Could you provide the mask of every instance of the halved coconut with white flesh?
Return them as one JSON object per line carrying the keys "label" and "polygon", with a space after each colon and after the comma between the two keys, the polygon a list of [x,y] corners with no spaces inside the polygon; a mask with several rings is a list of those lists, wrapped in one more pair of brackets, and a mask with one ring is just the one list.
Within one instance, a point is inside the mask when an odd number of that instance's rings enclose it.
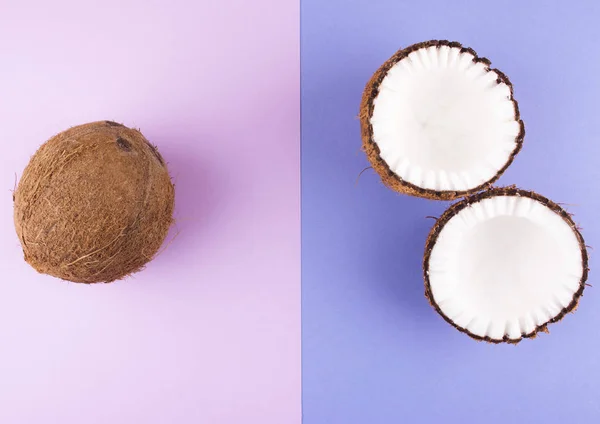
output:
{"label": "halved coconut with white flesh", "polygon": [[473,50],[455,42],[433,40],[413,45],[397,52],[375,73],[367,85],[363,94],[360,113],[363,147],[372,165],[387,186],[401,193],[434,199],[450,200],[480,191],[495,182],[511,163],[521,147],[524,135],[524,127],[509,79],[497,69],[491,69],[489,60],[478,56]]}
{"label": "halved coconut with white flesh", "polygon": [[436,223],[428,237],[423,264],[426,295],[432,305],[448,323],[476,339],[497,343],[503,342],[516,343],[547,329],[548,324],[558,321],[575,309],[583,292],[588,274],[588,258],[585,243],[570,215],[557,204],[538,194],[509,187],[488,190],[462,200],[450,207]]}

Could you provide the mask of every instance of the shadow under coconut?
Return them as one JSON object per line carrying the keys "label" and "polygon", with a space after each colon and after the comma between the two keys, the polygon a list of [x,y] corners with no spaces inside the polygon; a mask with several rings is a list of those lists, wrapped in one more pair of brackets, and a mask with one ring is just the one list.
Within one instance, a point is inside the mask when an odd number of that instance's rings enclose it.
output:
{"label": "shadow under coconut", "polygon": [[205,240],[204,234],[208,229],[226,198],[228,194],[226,189],[219,183],[223,180],[218,177],[218,167],[207,159],[207,156],[188,147],[195,143],[178,140],[178,144],[156,141],[156,143],[166,163],[175,188],[175,199],[174,222],[164,243],[159,254],[155,259],[156,264],[169,263],[174,266],[173,258],[177,256],[176,263],[189,260],[186,256],[198,250],[198,244]]}
{"label": "shadow under coconut", "polygon": [[[430,215],[438,216],[449,205],[444,202],[435,202],[397,194],[382,186],[380,176],[372,169],[363,151],[358,116],[361,97],[366,83],[376,69],[387,57],[382,54],[382,62],[370,65],[361,60],[347,60],[353,64],[351,73],[334,63],[328,63],[324,53],[324,65],[310,71],[313,75],[305,85],[303,112],[303,190],[311,205],[337,209],[333,219],[344,216],[344,225],[361,225],[351,250],[360,260],[351,265],[359,277],[360,290],[368,298],[369,306],[385,313],[390,334],[396,334],[399,327],[404,331],[431,333],[446,325],[426,300],[422,267],[425,242],[435,220],[425,218]],[[362,54],[373,57],[375,53],[358,50]],[[305,216],[313,216],[316,209],[311,209]],[[321,157],[333,158],[329,162],[321,161]],[[330,225],[340,225],[332,221]]]}
{"label": "shadow under coconut", "polygon": [[[442,323],[442,320],[431,306],[425,296],[424,281],[422,267],[425,242],[435,220],[425,217],[439,209],[433,202],[422,199],[404,198],[399,203],[411,203],[412,213],[404,219],[388,224],[388,231],[381,232],[376,249],[372,249],[365,257],[370,259],[364,267],[370,272],[370,287],[379,303],[385,308],[389,308],[397,311],[396,317],[398,321],[415,327],[419,331]],[[416,208],[414,203],[420,203]]]}

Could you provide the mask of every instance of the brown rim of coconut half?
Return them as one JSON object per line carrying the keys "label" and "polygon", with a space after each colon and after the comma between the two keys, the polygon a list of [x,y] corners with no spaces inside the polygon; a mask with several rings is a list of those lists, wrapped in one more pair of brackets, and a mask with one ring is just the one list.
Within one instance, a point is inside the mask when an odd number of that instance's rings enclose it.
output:
{"label": "brown rim of coconut half", "polygon": [[575,310],[583,293],[588,275],[588,256],[584,240],[570,214],[554,202],[534,192],[506,187],[488,190],[466,198],[452,205],[436,222],[427,239],[423,263],[425,294],[433,308],[453,327],[475,339],[493,343],[517,343],[524,338],[533,338],[540,332],[548,332],[547,325],[561,320],[566,314]]}
{"label": "brown rim of coconut half", "polygon": [[491,62],[483,57],[479,57],[473,49],[464,47],[460,43],[443,40],[433,40],[415,44],[397,52],[376,71],[364,89],[360,111],[360,119],[363,147],[371,164],[386,186],[401,193],[438,200],[450,200],[478,192],[491,186],[506,170],[521,149],[525,132],[517,102],[513,96],[513,87],[507,76],[499,70],[490,68]]}

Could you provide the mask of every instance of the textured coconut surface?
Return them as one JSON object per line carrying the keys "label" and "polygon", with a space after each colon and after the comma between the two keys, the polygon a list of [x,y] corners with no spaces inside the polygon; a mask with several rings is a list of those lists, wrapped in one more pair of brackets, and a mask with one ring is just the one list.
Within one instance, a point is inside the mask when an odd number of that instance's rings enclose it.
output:
{"label": "textured coconut surface", "polygon": [[360,108],[360,119],[363,148],[369,160],[385,185],[398,192],[431,199],[450,200],[480,191],[495,182],[511,164],[521,148],[525,132],[517,102],[514,98],[512,84],[504,73],[490,67],[491,63],[488,59],[478,56],[473,49],[463,47],[460,43],[443,40],[432,40],[412,45],[397,52],[377,70],[365,87]]}
{"label": "textured coconut surface", "polygon": [[452,326],[476,339],[494,343],[517,343],[524,338],[533,338],[540,332],[547,332],[547,325],[559,321],[567,314],[575,310],[583,293],[588,275],[588,256],[584,239],[570,215],[559,205],[534,192],[508,187],[489,190],[464,199],[450,207],[438,220],[430,232],[426,245],[423,266],[426,296],[436,311]]}
{"label": "textured coconut surface", "polygon": [[53,137],[39,148],[24,171],[14,195],[14,219],[16,231],[23,249],[24,259],[37,271],[70,281],[85,283],[112,282],[140,270],[158,253],[171,225],[174,205],[174,189],[165,162],[157,150],[139,131],[111,121],[99,121],[71,128]]}

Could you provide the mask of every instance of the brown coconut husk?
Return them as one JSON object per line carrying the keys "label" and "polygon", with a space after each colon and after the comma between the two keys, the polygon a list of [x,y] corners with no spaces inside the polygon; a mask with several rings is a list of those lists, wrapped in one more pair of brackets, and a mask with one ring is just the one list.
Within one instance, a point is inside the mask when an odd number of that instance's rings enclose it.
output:
{"label": "brown coconut husk", "polygon": [[[386,186],[400,193],[420,197],[437,200],[451,200],[473,194],[490,187],[505,172],[521,149],[525,133],[524,123],[521,119],[517,101],[513,98],[513,87],[507,76],[497,69],[490,68],[491,61],[484,57],[479,57],[473,49],[464,47],[460,43],[443,40],[433,40],[415,44],[398,51],[378,69],[367,84],[363,93],[359,115],[363,148],[372,166],[379,175]],[[496,174],[491,180],[472,189],[465,191],[439,191],[422,188],[404,180],[393,172],[388,165],[381,157],[379,148],[373,139],[373,129],[371,123],[374,107],[374,100],[378,97],[380,85],[392,67],[411,53],[420,49],[432,47],[446,46],[453,48],[461,48],[461,53],[468,52],[474,56],[473,62],[486,64],[487,69],[494,72],[498,75],[497,84],[505,83],[510,88],[510,100],[514,103],[515,119],[520,125],[520,131],[516,138],[516,145],[507,162]]]}
{"label": "brown coconut husk", "polygon": [[[436,222],[430,232],[426,243],[423,264],[423,268],[425,287],[425,295],[432,307],[451,325],[458,330],[477,340],[496,344],[505,342],[506,343],[516,344],[525,338],[534,338],[540,333],[548,333],[548,325],[559,321],[567,314],[575,311],[585,288],[589,272],[588,263],[588,255],[585,242],[576,224],[569,213],[556,203],[537,193],[520,189],[510,185],[510,187],[495,188],[472,195],[452,205]],[[576,235],[581,250],[583,273],[579,285],[579,289],[575,292],[569,305],[561,310],[559,314],[545,323],[536,327],[530,334],[523,333],[519,339],[510,339],[507,334],[500,340],[491,338],[487,336],[483,337],[472,333],[467,329],[458,325],[445,315],[435,300],[431,289],[428,271],[431,253],[440,233],[449,220],[462,210],[485,199],[497,196],[516,196],[527,197],[542,203],[560,216],[569,226]]]}
{"label": "brown coconut husk", "polygon": [[99,121],[72,128],[53,137],[39,148],[24,171],[14,195],[14,220],[17,233],[22,246],[25,260],[37,271],[70,281],[84,283],[112,282],[142,269],[157,253],[165,238],[171,224],[174,206],[174,188],[164,161],[156,148],[138,131],[111,121]]}

